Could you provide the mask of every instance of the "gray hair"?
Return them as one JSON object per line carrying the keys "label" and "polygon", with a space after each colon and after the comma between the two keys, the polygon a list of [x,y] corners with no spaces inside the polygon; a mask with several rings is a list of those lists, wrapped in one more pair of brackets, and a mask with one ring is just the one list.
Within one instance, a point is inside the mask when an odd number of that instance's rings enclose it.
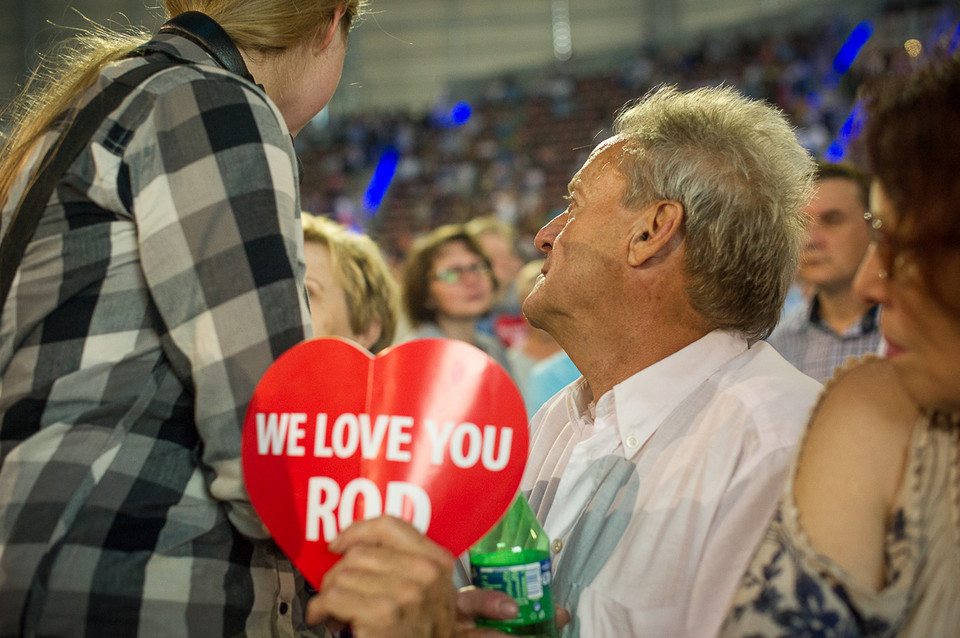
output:
{"label": "gray hair", "polygon": [[662,199],[673,200],[683,204],[687,291],[692,307],[715,327],[738,331],[750,341],[765,339],[776,326],[786,295],[795,278],[804,232],[803,209],[812,191],[815,165],[781,112],[767,104],[747,98],[730,87],[703,88],[681,93],[674,87],[660,87],[618,112],[613,131],[625,144],[619,168],[627,180],[622,204],[636,209]]}

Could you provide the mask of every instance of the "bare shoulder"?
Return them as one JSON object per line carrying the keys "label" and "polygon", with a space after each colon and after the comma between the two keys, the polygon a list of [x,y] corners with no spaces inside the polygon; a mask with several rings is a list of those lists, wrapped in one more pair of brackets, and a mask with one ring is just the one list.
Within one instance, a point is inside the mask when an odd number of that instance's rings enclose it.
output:
{"label": "bare shoulder", "polygon": [[869,435],[871,439],[882,438],[900,439],[908,436],[919,415],[919,409],[905,391],[891,363],[884,359],[872,357],[840,369],[834,379],[828,381],[811,421],[809,434],[816,432],[818,437],[849,436]]}
{"label": "bare shoulder", "polygon": [[911,436],[920,414],[919,409],[905,392],[891,364],[885,360],[873,358],[843,370],[826,387],[809,425],[798,460],[793,493],[800,522],[815,549],[833,559],[865,584],[879,586],[883,576],[883,539],[891,506],[901,484]]}
{"label": "bare shoulder", "polygon": [[798,469],[798,481],[809,468],[824,476],[856,476],[871,480],[877,479],[889,489],[876,495],[891,497],[900,481],[895,469],[901,466],[914,427],[920,414],[918,406],[908,396],[890,362],[877,358],[871,358],[839,371],[836,377],[827,383],[820,401],[811,418],[801,454]]}

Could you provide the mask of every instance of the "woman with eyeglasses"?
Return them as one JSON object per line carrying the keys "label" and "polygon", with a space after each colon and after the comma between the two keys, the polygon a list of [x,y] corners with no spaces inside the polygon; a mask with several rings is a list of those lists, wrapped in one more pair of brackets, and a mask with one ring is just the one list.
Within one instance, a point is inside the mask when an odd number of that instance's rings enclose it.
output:
{"label": "woman with eyeglasses", "polygon": [[476,239],[462,224],[452,224],[437,228],[416,242],[408,255],[403,274],[403,306],[414,331],[407,339],[436,338],[451,338],[468,342],[483,350],[509,371],[505,347],[495,338],[477,330],[477,322],[491,310],[498,283],[492,273],[491,262]]}
{"label": "woman with eyeglasses", "polygon": [[868,217],[874,240],[856,278],[855,289],[866,301],[883,304],[882,330],[888,346],[886,359],[874,358],[847,366],[828,382],[813,415],[775,517],[734,599],[721,636],[960,636],[960,313],[960,182],[955,175],[960,162],[960,59],[955,58],[875,89],[868,105],[867,152],[875,178]]}

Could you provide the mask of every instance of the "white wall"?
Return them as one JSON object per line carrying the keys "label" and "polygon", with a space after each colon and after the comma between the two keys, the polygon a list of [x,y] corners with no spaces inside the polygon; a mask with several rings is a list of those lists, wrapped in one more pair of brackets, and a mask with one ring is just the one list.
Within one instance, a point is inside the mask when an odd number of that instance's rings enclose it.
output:
{"label": "white wall", "polygon": [[[334,108],[354,109],[362,105],[373,106],[387,105],[400,101],[415,106],[430,106],[447,81],[488,76],[497,71],[522,69],[554,63],[550,0],[498,0],[483,2],[464,0],[393,0],[374,3],[374,12],[352,33],[343,81]],[[645,4],[637,0],[568,0],[574,54],[594,53],[640,41],[643,33],[642,15]]]}

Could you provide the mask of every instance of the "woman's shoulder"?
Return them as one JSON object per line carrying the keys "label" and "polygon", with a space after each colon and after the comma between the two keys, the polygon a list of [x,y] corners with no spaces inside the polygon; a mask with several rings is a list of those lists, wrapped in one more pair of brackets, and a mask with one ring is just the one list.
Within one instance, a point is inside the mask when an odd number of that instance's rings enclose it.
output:
{"label": "woman's shoulder", "polygon": [[878,476],[883,478],[877,488],[887,484],[888,490],[896,490],[898,482],[892,479],[893,469],[901,465],[914,427],[920,417],[920,409],[907,393],[890,361],[873,356],[849,362],[838,369],[833,378],[828,380],[810,419],[798,461],[798,479],[805,467],[816,467],[818,472],[834,475]]}
{"label": "woman's shoulder", "polygon": [[890,362],[879,358],[871,358],[845,366],[827,383],[809,424],[797,461],[792,493],[799,522],[816,551],[833,559],[863,584],[877,588],[883,583],[884,534],[893,503],[902,484],[912,434],[920,416],[920,410],[907,394]]}
{"label": "woman's shoulder", "polygon": [[190,126],[201,131],[221,122],[226,130],[239,131],[260,129],[267,135],[281,140],[289,137],[280,112],[261,87],[221,67],[194,61],[147,55],[143,57],[129,57],[108,66],[103,72],[104,87],[120,82],[132,82],[139,68],[152,66],[158,70],[137,83],[124,103],[114,114],[120,125],[129,129],[139,129],[139,123],[147,117],[157,119],[160,127]]}
{"label": "woman's shoulder", "polygon": [[893,366],[889,360],[874,356],[868,356],[860,359],[853,359],[836,371],[833,377],[826,382],[817,405],[812,414],[809,428],[823,433],[827,438],[867,434],[873,437],[888,437],[900,440],[908,436],[919,415],[919,407],[908,395]]}

